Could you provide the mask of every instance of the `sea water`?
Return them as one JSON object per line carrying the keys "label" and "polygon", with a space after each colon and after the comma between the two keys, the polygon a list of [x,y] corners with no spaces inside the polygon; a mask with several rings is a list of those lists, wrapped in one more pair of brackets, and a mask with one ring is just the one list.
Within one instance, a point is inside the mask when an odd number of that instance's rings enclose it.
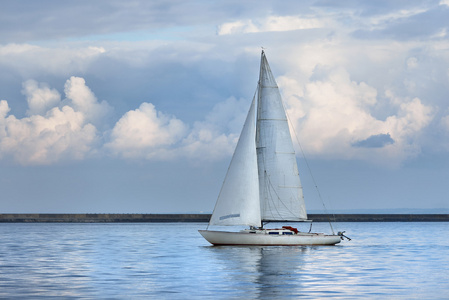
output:
{"label": "sea water", "polygon": [[[137,223],[79,224],[57,223],[0,224],[0,298],[115,299],[311,299],[332,298],[355,299],[449,299],[449,223],[405,223],[334,223],[334,230],[344,230],[353,239],[334,246],[215,247],[208,244],[196,230],[207,227],[204,223]],[[328,224],[318,223],[313,228],[319,231],[323,228]]]}

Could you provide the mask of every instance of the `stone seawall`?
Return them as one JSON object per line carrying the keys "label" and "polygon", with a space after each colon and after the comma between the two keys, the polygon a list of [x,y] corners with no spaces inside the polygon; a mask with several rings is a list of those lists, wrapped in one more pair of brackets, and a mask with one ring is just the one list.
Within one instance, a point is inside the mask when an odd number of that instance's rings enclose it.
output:
{"label": "stone seawall", "polygon": [[[44,214],[39,213],[37,214],[0,214],[0,223],[30,223],[37,222],[49,223],[53,222],[70,223],[115,223],[146,222],[150,223],[179,222],[208,222],[210,218],[210,214]],[[308,218],[316,222],[325,222],[329,221],[336,222],[445,222],[449,221],[449,214],[337,214],[333,215],[319,214],[308,214]]]}

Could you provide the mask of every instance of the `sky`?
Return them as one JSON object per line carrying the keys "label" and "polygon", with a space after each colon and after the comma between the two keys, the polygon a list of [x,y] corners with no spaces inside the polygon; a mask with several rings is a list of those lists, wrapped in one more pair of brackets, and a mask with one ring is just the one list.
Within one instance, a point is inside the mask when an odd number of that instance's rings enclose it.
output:
{"label": "sky", "polygon": [[129,1],[24,1],[2,0],[0,6],[0,213],[208,213],[212,211],[257,84],[261,51],[263,47],[282,94],[294,134],[303,149],[304,158],[298,148],[298,161],[308,212],[335,211],[449,211],[449,0],[425,1],[295,1],[179,1],[175,0]]}

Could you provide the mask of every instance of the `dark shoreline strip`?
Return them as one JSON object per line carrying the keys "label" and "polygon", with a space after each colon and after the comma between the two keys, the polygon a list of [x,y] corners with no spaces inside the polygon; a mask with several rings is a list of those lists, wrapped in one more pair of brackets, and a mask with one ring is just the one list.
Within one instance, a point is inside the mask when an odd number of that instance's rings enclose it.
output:
{"label": "dark shoreline strip", "polygon": [[[208,222],[210,218],[210,214],[97,214],[93,213],[85,214],[58,214],[38,213],[36,214],[0,214],[0,223],[94,223],[165,223],[188,222]],[[330,220],[333,222],[449,222],[449,214],[337,214],[333,215],[319,214],[309,214],[307,217],[315,222],[326,222]]]}

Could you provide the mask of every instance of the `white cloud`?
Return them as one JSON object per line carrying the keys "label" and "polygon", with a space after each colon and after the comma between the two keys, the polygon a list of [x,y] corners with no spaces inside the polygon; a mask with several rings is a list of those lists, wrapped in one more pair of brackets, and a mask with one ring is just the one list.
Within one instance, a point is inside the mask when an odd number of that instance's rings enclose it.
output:
{"label": "white cloud", "polygon": [[216,132],[206,127],[202,124],[197,123],[190,135],[184,140],[184,145],[180,150],[180,155],[185,156],[195,161],[212,161],[224,158],[232,154],[238,139],[239,134],[225,134]]}
{"label": "white cloud", "polygon": [[449,6],[449,0],[440,0],[439,5],[444,5]]}
{"label": "white cloud", "polygon": [[232,155],[245,119],[250,103],[248,100],[242,99],[238,100],[232,97],[224,101],[215,105],[213,109],[206,117],[204,121],[199,122],[195,122],[193,128],[187,137],[183,141],[182,147],[180,149],[180,155],[187,156],[192,159],[201,161],[208,160],[217,160]]}
{"label": "white cloud", "polygon": [[98,139],[97,130],[93,123],[98,121],[107,114],[110,108],[106,102],[98,103],[92,92],[85,85],[84,78],[73,77],[66,81],[66,95],[69,99],[65,105],[60,99],[60,95],[55,89],[51,89],[47,84],[29,80],[23,84],[23,94],[26,95],[29,107],[27,111],[28,117],[20,119],[8,114],[10,110],[8,103],[4,99],[0,103],[0,157],[11,157],[16,161],[24,165],[35,164],[50,164],[62,160],[83,159],[94,150],[94,145]]}
{"label": "white cloud", "polygon": [[[325,77],[318,80],[311,80],[303,85],[290,78],[281,77],[278,82],[284,89],[285,98],[289,107],[288,113],[296,129],[303,148],[311,155],[332,158],[360,159],[385,164],[398,163],[415,156],[421,148],[419,136],[433,118],[434,108],[423,104],[419,98],[410,99],[398,97],[389,92],[390,107],[396,107],[395,112],[384,120],[376,118],[371,112],[373,107],[377,104],[377,90],[362,82],[358,83],[350,80],[349,74],[342,68],[331,70]],[[372,140],[377,137],[388,137],[388,141],[383,143],[382,147],[354,147],[354,145],[363,145],[362,141]]]}
{"label": "white cloud", "polygon": [[[372,88],[363,83],[357,83],[350,80],[349,75],[345,70],[342,69],[332,70],[327,78],[317,81],[311,81],[305,86],[304,99],[308,106],[307,111],[303,113],[305,116],[301,126],[300,134],[307,142],[307,148],[314,152],[333,152],[334,154],[347,155],[347,151],[348,143],[352,137],[354,132],[360,130],[360,125],[370,121],[372,118],[369,114],[365,106],[375,104],[377,92]],[[342,143],[341,140],[346,140],[346,143]]]}
{"label": "white cloud", "polygon": [[59,92],[55,89],[50,89],[48,85],[44,83],[39,83],[34,80],[27,80],[23,85],[23,89],[22,93],[26,96],[29,109],[28,108],[27,115],[43,115],[50,109],[58,105],[61,100]]}
{"label": "white cloud", "polygon": [[21,119],[9,114],[10,108],[6,100],[0,101],[0,158],[11,157],[16,161],[24,165],[57,163],[62,160],[82,159],[91,154],[102,150],[102,148],[119,157],[137,159],[169,159],[186,157],[201,161],[218,159],[229,155],[234,148],[242,125],[247,108],[246,100],[237,100],[232,97],[223,102],[217,104],[202,122],[195,122],[192,130],[188,132],[188,126],[175,117],[157,111],[152,103],[142,103],[138,109],[129,111],[120,118],[109,134],[109,141],[101,146],[99,136],[106,134],[96,129],[104,126],[105,117],[112,109],[106,101],[99,103],[92,91],[87,87],[84,79],[79,77],[71,77],[64,85],[66,99],[62,101],[59,93],[44,83],[39,83],[33,80],[26,81],[23,85],[23,94],[26,95],[29,106],[27,111],[29,116]]}
{"label": "white cloud", "polygon": [[138,109],[126,112],[116,124],[111,133],[111,141],[104,146],[115,154],[127,158],[145,158],[149,159],[156,158],[173,158],[173,151],[170,151],[170,147],[180,141],[186,131],[186,127],[183,122],[171,116],[168,116],[156,110],[153,104],[149,103],[142,103]]}
{"label": "white cloud", "polygon": [[244,21],[240,20],[238,21],[225,23],[219,26],[218,31],[218,35],[228,35],[232,34],[245,33],[258,32],[258,28],[254,25],[252,21],[250,20]]}
{"label": "white cloud", "polygon": [[89,152],[96,137],[96,128],[91,124],[85,124],[83,114],[75,111],[70,107],[65,105],[62,109],[54,108],[47,112],[46,116],[34,115],[25,118],[19,119],[12,115],[7,117],[5,113],[8,109],[6,101],[2,101],[1,107],[2,113],[0,121],[0,132],[3,133],[0,142],[0,155],[5,156],[11,156],[18,162],[25,165],[32,164],[47,164],[57,162],[66,159],[82,159]]}
{"label": "white cloud", "polygon": [[101,124],[106,117],[112,112],[112,109],[106,101],[99,103],[93,92],[87,87],[84,79],[79,77],[72,76],[69,80],[67,80],[64,86],[64,90],[67,98],[71,101],[71,105],[76,111],[82,112],[87,121],[95,125]]}
{"label": "white cloud", "polygon": [[421,145],[419,137],[434,117],[434,108],[422,104],[421,99],[415,98],[411,100],[407,99],[392,99],[392,102],[401,102],[398,109],[397,114],[389,117],[384,121],[380,123],[380,127],[389,133],[395,142],[388,150],[383,153],[387,156],[386,160],[391,159],[400,161],[413,157],[420,153],[423,145]]}
{"label": "white cloud", "polygon": [[231,155],[238,139],[238,134],[242,127],[247,108],[247,101],[243,100],[239,101],[232,97],[225,101],[217,104],[210,113],[206,116],[204,121],[195,122],[192,128],[188,131],[188,126],[174,116],[169,116],[157,111],[152,103],[143,103],[138,109],[127,112],[116,124],[111,133],[110,140],[105,146],[112,154],[125,158],[154,160],[159,159],[167,159],[186,158],[196,161],[212,161]]}
{"label": "white cloud", "polygon": [[259,21],[250,20],[242,20],[225,23],[219,26],[218,33],[220,35],[225,35],[245,33],[268,32],[278,32],[305,29],[320,28],[324,27],[329,21],[312,17],[288,16],[271,16],[267,18]]}

